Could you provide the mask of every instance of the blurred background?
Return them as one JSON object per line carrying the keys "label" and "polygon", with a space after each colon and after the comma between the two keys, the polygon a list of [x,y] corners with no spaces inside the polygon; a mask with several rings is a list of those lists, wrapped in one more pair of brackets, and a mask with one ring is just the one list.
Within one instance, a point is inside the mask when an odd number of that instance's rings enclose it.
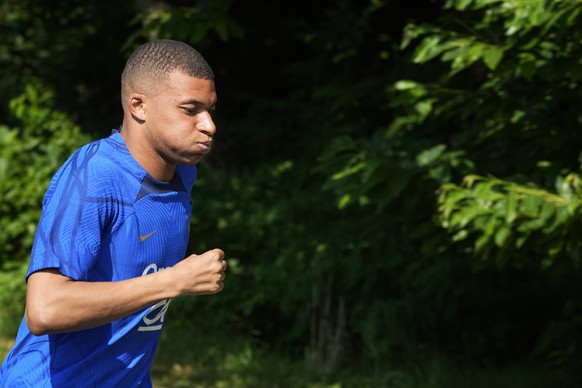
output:
{"label": "blurred background", "polygon": [[0,11],[0,361],[10,348],[24,309],[24,278],[43,195],[54,172],[79,145],[109,135],[121,123],[120,78],[126,58],[138,45],[152,39],[167,38],[185,41],[199,50],[215,71],[218,96],[216,145],[199,167],[199,178],[193,192],[190,254],[220,246],[226,253],[230,267],[224,292],[216,295],[173,300],[152,371],[156,387],[582,387],[581,181],[582,117],[582,2],[575,0],[469,0],[425,1],[358,0],[273,2],[253,0],[148,1],[74,0],[1,0]]}

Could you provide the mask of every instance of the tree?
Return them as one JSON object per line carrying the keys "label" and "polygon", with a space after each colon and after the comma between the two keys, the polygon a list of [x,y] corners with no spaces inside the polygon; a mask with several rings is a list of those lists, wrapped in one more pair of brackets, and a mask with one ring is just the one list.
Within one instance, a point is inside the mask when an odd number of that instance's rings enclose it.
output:
{"label": "tree", "polygon": [[[351,139],[339,139],[329,150],[327,160],[341,165],[329,183],[339,191],[339,204],[355,206],[362,202],[384,210],[396,202],[402,210],[415,203],[430,209],[437,222],[450,234],[454,245],[445,242],[428,219],[412,238],[421,235],[417,257],[431,257],[429,250],[437,248],[439,255],[469,256],[475,260],[475,270],[484,271],[490,263],[501,270],[496,275],[499,284],[511,274],[518,285],[522,276],[548,286],[540,297],[539,312],[530,311],[529,327],[537,327],[532,335],[541,337],[540,345],[548,354],[550,349],[563,361],[574,357],[559,338],[552,321],[569,321],[573,329],[581,313],[572,306],[580,290],[574,284],[556,286],[558,280],[577,282],[570,274],[580,267],[580,243],[575,235],[579,225],[580,208],[579,157],[581,142],[575,131],[579,125],[580,39],[580,3],[576,1],[529,1],[451,0],[446,2],[437,19],[430,23],[411,22],[406,27],[401,47],[402,52],[410,53],[410,61],[386,93],[395,117],[377,136],[361,144]],[[556,297],[555,292],[566,300],[557,310],[548,308],[547,300]],[[510,332],[497,325],[489,328],[489,335],[497,331],[502,337]],[[450,292],[470,292],[466,285],[458,284]],[[519,349],[523,355],[536,347],[534,342]],[[486,297],[472,294],[475,303],[485,302]],[[375,190],[389,181],[392,190]],[[489,348],[497,346],[499,338],[490,338]],[[427,187],[434,202],[427,201]],[[505,354],[513,350],[498,348]],[[477,337],[465,332],[474,342]],[[377,149],[373,153],[360,150]]]}
{"label": "tree", "polygon": [[[282,13],[278,5],[259,1],[164,1],[159,7],[149,2],[135,2],[122,9],[115,30],[104,26],[109,2],[61,4],[49,12],[43,4],[30,1],[33,10],[8,1],[17,17],[0,40],[4,63],[14,66],[22,60],[32,69],[26,78],[14,70],[10,85],[37,85],[20,98],[2,132],[8,140],[2,154],[17,155],[20,146],[42,149],[57,141],[59,151],[49,153],[61,161],[79,138],[77,124],[84,133],[108,132],[119,120],[116,85],[124,58],[135,45],[151,38],[181,38],[199,48],[216,72],[219,95],[216,143],[213,153],[200,164],[201,173],[195,188],[190,251],[197,252],[217,246],[224,248],[230,261],[228,287],[214,298],[175,301],[174,318],[212,328],[229,328],[270,350],[309,360],[311,365],[328,374],[357,360],[372,374],[417,360],[433,350],[464,360],[501,364],[556,354],[563,365],[577,357],[563,345],[567,333],[576,333],[579,310],[575,302],[582,294],[575,280],[579,248],[573,234],[578,222],[579,177],[577,172],[580,140],[576,138],[580,9],[579,2],[477,0],[393,3],[381,1],[290,2]],[[20,193],[2,203],[7,228],[20,231],[12,237],[19,261],[27,254],[42,185],[37,184],[29,202],[20,205]],[[18,180],[24,174],[43,174],[35,180],[48,184],[49,168],[58,165],[40,158],[33,165],[17,164],[8,186],[34,190]],[[9,37],[29,36],[27,54],[43,48],[45,32],[54,34],[60,43],[41,59],[14,53]],[[111,57],[96,56],[95,44],[111,53]],[[58,143],[64,127],[72,143]],[[52,55],[67,51],[67,62]],[[5,86],[12,99],[20,94]],[[46,124],[28,117],[46,117]]]}

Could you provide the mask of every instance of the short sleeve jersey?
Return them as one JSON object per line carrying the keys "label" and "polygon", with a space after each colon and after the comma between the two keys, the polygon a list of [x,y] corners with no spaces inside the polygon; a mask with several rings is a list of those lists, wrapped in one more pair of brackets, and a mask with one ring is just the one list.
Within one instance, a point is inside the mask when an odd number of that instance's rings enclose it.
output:
{"label": "short sleeve jersey", "polygon": [[[190,194],[196,177],[196,166],[179,166],[171,182],[159,182],[149,175],[130,154],[119,132],[115,131],[110,137],[93,142],[77,150],[55,174],[44,197],[41,219],[37,229],[27,276],[41,269],[56,268],[66,276],[79,281],[118,281],[147,275],[174,265],[185,257],[189,234],[189,219],[192,207]],[[23,318],[14,345],[0,369],[0,387],[108,387],[151,386],[149,370],[170,300],[164,300],[148,308],[108,324],[91,329],[67,333],[35,336],[30,333]]]}

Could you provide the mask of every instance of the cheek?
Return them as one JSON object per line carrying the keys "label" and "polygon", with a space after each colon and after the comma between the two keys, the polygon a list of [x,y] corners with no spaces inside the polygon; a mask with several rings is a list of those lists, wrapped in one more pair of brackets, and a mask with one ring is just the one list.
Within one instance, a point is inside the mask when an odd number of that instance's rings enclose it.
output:
{"label": "cheek", "polygon": [[179,148],[187,148],[196,142],[197,138],[195,127],[191,120],[181,120],[180,121],[176,121],[167,124],[163,135],[168,142]]}
{"label": "cheek", "polygon": [[156,134],[155,136],[167,143],[176,146],[185,145],[191,143],[196,137],[196,126],[197,122],[196,118],[185,114],[181,111],[177,111],[170,109],[159,109],[155,111],[156,115],[153,120],[154,130]]}
{"label": "cheek", "polygon": [[169,112],[160,111],[155,121],[155,129],[159,136],[163,137],[169,140],[177,140],[186,134],[188,126],[188,122],[182,116],[184,115],[173,114]]}

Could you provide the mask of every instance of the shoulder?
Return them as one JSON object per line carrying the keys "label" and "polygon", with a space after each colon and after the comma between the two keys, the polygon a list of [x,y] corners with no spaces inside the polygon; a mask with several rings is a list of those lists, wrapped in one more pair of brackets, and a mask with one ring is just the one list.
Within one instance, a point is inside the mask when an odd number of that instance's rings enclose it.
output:
{"label": "shoulder", "polygon": [[74,191],[85,196],[118,196],[126,191],[129,196],[137,190],[144,175],[143,171],[135,167],[128,151],[120,148],[118,144],[110,138],[106,138],[89,143],[75,151],[55,174],[48,189],[46,197],[50,198],[55,191],[60,191],[62,196]]}

